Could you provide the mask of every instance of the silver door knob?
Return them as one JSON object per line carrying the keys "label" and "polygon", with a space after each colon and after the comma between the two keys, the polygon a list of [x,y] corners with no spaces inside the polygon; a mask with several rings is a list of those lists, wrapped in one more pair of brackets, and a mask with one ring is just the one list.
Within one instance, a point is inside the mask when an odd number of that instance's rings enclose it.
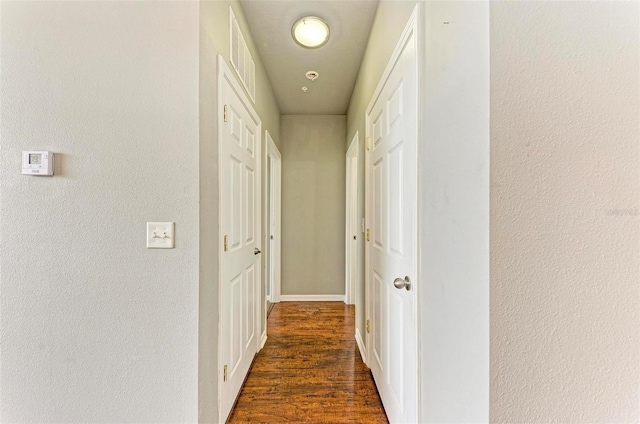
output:
{"label": "silver door knob", "polygon": [[411,282],[408,276],[405,276],[403,280],[403,278],[396,278],[393,283],[396,289],[406,289],[408,292],[411,288]]}
{"label": "silver door knob", "polygon": [[254,247],[254,255],[257,255],[261,253],[261,250],[256,247],[255,249]]}

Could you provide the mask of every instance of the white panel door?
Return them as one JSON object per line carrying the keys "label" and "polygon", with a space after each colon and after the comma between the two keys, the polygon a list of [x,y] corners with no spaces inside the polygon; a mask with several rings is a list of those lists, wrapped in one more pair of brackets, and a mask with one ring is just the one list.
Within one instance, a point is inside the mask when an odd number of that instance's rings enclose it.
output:
{"label": "white panel door", "polygon": [[259,250],[261,209],[260,186],[260,145],[261,123],[250,102],[224,63],[219,60],[221,106],[225,116],[220,123],[220,187],[221,251],[220,323],[221,387],[220,407],[222,422],[226,419],[240,390],[258,348],[259,339],[260,283],[261,268]]}
{"label": "white panel door", "polygon": [[269,216],[268,223],[269,230],[267,234],[268,254],[268,259],[269,263],[268,270],[270,302],[275,303],[280,302],[281,258],[281,179],[282,157],[271,137],[267,130],[265,134],[267,150],[266,158],[269,165],[268,174],[268,197]]}
{"label": "white panel door", "polygon": [[[390,423],[417,423],[417,351],[416,304],[417,241],[417,65],[415,28],[411,25],[405,34],[391,62],[367,111],[367,124],[368,148],[366,161],[367,185],[367,223],[369,230],[369,240],[367,244],[367,283],[369,304],[368,315],[370,322],[369,347],[369,363]],[[406,286],[405,276],[412,284]]]}
{"label": "white panel door", "polygon": [[[357,131],[346,154],[346,216],[345,251],[346,255],[345,262],[345,304],[356,304],[356,287],[358,283],[358,220],[358,183],[357,179],[358,171],[358,149],[359,143],[358,135]],[[363,305],[356,305],[357,310]]]}

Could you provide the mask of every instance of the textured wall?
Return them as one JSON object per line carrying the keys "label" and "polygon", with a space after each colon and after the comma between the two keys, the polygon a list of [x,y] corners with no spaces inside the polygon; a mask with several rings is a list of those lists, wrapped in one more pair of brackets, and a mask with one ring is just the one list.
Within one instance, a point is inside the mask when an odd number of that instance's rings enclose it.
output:
{"label": "textured wall", "polygon": [[491,419],[495,423],[535,423],[638,422],[640,418],[640,278],[639,241],[640,175],[639,4],[634,2],[494,2],[491,6]]}
{"label": "textured wall", "polygon": [[467,1],[425,2],[425,38],[423,112],[419,167],[420,205],[420,277],[419,286],[421,322],[421,384],[423,400],[423,422],[440,423],[486,423],[489,416],[489,6],[487,2]]}
{"label": "textured wall", "polygon": [[344,272],[345,192],[345,158],[346,116],[283,115],[282,120],[282,262],[282,295],[320,295],[325,294],[344,295]]}
{"label": "textured wall", "polygon": [[[190,422],[197,421],[198,240],[198,2],[3,2],[1,7],[2,73],[0,77],[2,150],[0,154],[1,206],[0,291],[1,375],[0,416],[1,422]],[[20,150],[47,149],[56,153],[56,177],[33,177],[20,175]],[[171,250],[146,250],[146,221],[176,221],[176,248]]]}

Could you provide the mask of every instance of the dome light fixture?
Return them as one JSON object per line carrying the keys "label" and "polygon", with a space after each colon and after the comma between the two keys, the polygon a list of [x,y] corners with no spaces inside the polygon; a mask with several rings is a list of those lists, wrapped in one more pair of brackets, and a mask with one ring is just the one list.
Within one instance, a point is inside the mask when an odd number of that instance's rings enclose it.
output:
{"label": "dome light fixture", "polygon": [[325,21],[318,17],[312,16],[306,16],[297,20],[293,25],[291,30],[292,36],[295,42],[304,48],[313,49],[321,47],[328,42],[330,34],[329,26]]}

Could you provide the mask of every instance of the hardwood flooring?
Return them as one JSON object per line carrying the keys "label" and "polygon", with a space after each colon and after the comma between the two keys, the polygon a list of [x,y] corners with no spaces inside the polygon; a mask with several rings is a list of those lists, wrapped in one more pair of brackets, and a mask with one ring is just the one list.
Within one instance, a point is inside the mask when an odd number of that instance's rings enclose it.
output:
{"label": "hardwood flooring", "polygon": [[265,346],[258,354],[233,411],[229,418],[228,423],[281,423],[285,422],[334,423],[388,423],[385,413],[369,370],[362,361],[354,337],[355,308],[340,302],[284,302],[276,304],[268,319],[268,338]]}

